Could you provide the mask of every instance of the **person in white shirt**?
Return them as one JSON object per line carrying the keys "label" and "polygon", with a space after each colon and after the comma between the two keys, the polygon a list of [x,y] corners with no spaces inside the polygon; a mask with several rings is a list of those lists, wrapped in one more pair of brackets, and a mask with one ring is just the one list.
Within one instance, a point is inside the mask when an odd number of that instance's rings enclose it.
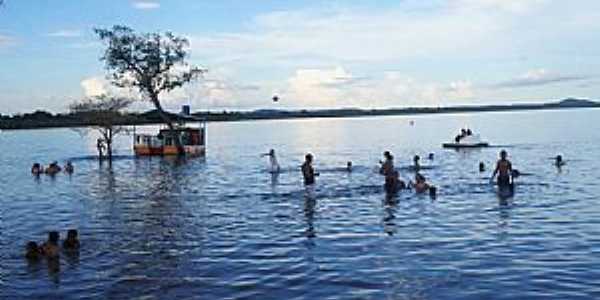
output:
{"label": "person in white shirt", "polygon": [[264,156],[269,156],[269,163],[270,161],[269,172],[272,173],[279,173],[280,171],[280,167],[277,160],[274,149],[269,149],[271,150],[267,153],[261,155]]}

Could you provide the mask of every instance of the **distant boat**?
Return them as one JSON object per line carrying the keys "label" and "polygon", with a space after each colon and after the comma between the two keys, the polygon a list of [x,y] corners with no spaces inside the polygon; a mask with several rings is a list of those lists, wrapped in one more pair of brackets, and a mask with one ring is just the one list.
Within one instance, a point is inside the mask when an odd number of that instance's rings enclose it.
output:
{"label": "distant boat", "polygon": [[481,140],[480,136],[478,135],[471,135],[462,138],[458,142],[444,143],[442,145],[443,148],[459,149],[466,148],[478,148],[489,147],[489,143]]}
{"label": "distant boat", "polygon": [[[178,150],[176,145],[175,138],[180,140],[186,155],[195,156],[205,155],[206,149],[206,122],[202,119],[195,118],[189,115],[189,108],[184,107],[184,112],[176,117],[180,123],[175,126],[175,135],[167,128],[163,128],[159,130],[158,134],[138,134],[134,133],[133,149],[136,156],[160,156],[179,155]],[[198,123],[199,127],[187,127],[185,121]]]}
{"label": "distant boat", "polygon": [[[169,129],[165,128],[160,130],[158,134],[154,135],[148,134],[134,134],[134,144],[133,148],[136,156],[159,156],[178,155],[178,151],[174,137]],[[178,135],[186,155],[194,156],[205,155],[205,127],[203,126],[199,128],[181,127],[175,128],[175,134]]]}

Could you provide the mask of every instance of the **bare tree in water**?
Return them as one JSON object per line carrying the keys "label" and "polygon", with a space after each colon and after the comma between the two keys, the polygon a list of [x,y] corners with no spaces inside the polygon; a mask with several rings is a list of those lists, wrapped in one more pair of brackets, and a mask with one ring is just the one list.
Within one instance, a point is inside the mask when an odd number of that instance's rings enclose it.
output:
{"label": "bare tree in water", "polygon": [[[106,146],[106,154],[109,161],[112,161],[112,146],[114,137],[119,134],[123,133],[127,131],[127,127],[120,125],[125,121],[125,117],[122,113],[122,110],[129,106],[133,102],[131,99],[107,96],[107,94],[88,98],[72,103],[69,107],[70,111],[82,119],[83,122],[91,128],[99,132]],[[103,159],[102,151],[99,145],[99,159]]]}
{"label": "bare tree in water", "polygon": [[138,33],[126,26],[114,26],[110,29],[94,29],[100,39],[106,43],[107,47],[101,60],[105,62],[106,68],[110,73],[110,78],[113,84],[119,87],[125,87],[137,89],[143,95],[154,105],[164,123],[167,125],[174,140],[180,155],[184,153],[180,138],[176,133],[173,121],[164,110],[161,104],[160,97],[161,93],[168,92],[180,87],[202,75],[206,70],[191,66],[187,63],[189,42],[186,38],[175,36],[172,32],[160,33]]}

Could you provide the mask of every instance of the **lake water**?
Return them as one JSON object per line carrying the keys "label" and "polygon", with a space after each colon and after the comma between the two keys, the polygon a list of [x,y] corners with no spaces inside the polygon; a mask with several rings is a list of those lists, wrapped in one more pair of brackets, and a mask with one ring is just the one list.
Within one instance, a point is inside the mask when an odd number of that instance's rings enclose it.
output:
{"label": "lake water", "polygon": [[[118,156],[111,168],[89,157],[95,155],[95,136],[83,136],[70,129],[0,132],[1,244],[0,299],[476,299],[600,299],[600,161],[600,110],[582,110],[411,116],[375,118],[290,120],[208,124],[207,158],[186,160],[133,158],[129,136],[118,139],[116,149]],[[462,126],[469,126],[491,143],[506,148],[515,168],[528,174],[518,178],[515,196],[505,201],[498,198],[487,180],[500,147],[460,152],[441,149],[441,143],[451,140]],[[423,172],[438,189],[437,200],[403,191],[394,202],[387,201],[381,186],[384,180],[372,171],[384,150],[393,151],[403,179],[414,175],[403,168],[410,164],[412,155],[419,154],[430,168]],[[78,256],[62,254],[58,271],[43,261],[29,264],[23,257],[24,244],[29,240],[44,241],[48,230],[60,230],[62,239],[69,228],[79,229],[82,248]],[[315,168],[320,171],[314,201],[305,198],[299,167],[307,151],[315,155]],[[70,160],[75,163],[75,174],[35,178],[28,172],[32,163]],[[276,178],[266,172],[267,159],[258,156],[274,147],[284,171]],[[568,163],[561,171],[554,168],[552,158],[559,153]],[[350,159],[356,167],[351,174],[340,171]],[[477,172],[480,160],[489,167],[485,173]],[[436,157],[431,162],[425,158],[432,151]]]}

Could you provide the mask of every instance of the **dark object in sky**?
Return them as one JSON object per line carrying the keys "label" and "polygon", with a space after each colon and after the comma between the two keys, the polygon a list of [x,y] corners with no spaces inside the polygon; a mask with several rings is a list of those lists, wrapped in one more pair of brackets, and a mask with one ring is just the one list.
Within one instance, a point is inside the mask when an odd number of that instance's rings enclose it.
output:
{"label": "dark object in sky", "polygon": [[279,97],[276,95],[275,94],[272,98],[273,102],[278,102],[279,101]]}

